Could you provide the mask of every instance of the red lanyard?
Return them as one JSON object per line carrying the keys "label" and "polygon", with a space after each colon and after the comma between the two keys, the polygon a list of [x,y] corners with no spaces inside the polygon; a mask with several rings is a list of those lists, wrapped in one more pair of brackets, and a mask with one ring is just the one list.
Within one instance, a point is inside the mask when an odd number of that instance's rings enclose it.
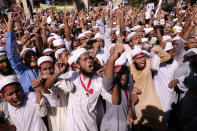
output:
{"label": "red lanyard", "polygon": [[89,89],[91,84],[92,78],[90,78],[88,84],[87,89],[84,83],[81,78],[81,73],[79,73],[80,81],[82,86],[85,90],[87,92],[91,94],[93,94],[93,89]]}
{"label": "red lanyard", "polygon": [[126,96],[128,104],[130,103],[130,94],[129,92],[129,96],[128,98],[127,90],[124,90],[124,92]]}

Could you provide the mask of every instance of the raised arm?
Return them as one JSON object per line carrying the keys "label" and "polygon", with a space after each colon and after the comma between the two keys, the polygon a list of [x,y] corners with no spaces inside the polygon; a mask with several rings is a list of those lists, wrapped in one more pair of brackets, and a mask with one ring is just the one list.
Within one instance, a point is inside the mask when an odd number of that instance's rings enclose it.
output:
{"label": "raised arm", "polygon": [[6,36],[6,44],[7,56],[10,62],[12,67],[18,75],[19,74],[20,74],[26,70],[26,66],[25,65],[22,61],[22,59],[18,53],[17,54],[16,47],[17,49],[16,42],[16,32],[15,34],[14,30],[15,16],[14,18],[15,13],[12,12],[8,14],[8,22]]}

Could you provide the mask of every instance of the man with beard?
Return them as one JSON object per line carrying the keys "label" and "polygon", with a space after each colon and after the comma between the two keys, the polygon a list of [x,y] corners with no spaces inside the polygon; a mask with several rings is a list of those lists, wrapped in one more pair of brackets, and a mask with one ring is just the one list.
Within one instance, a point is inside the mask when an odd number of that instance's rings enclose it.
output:
{"label": "man with beard", "polygon": [[[177,117],[178,122],[178,126],[183,130],[187,130],[191,129],[195,130],[197,129],[193,127],[196,127],[196,120],[195,120],[197,116],[196,111],[197,113],[197,103],[196,105],[197,97],[197,88],[196,90],[197,84],[197,48],[191,48],[186,52],[186,56],[188,61],[180,65],[176,71],[175,72],[174,77],[175,79],[170,82],[171,89],[172,87],[173,89],[176,85],[183,91],[185,91],[185,95],[184,96],[181,100],[179,108],[178,119]],[[181,89],[184,88],[185,90]]]}
{"label": "man with beard", "polygon": [[[161,103],[155,89],[152,77],[152,71],[154,71],[158,69],[158,64],[168,61],[170,59],[170,55],[158,46],[154,46],[152,49],[151,54],[152,58],[150,58],[146,59],[144,54],[140,48],[135,48],[137,49],[132,50],[132,54],[133,64],[130,65],[130,70],[132,75],[135,82],[134,86],[138,88],[142,91],[142,94],[138,96],[140,101],[136,104],[135,109],[137,118],[134,122],[135,128],[139,128],[139,130],[146,130],[147,128],[158,129],[160,130],[165,128],[165,123],[162,121],[164,113],[163,114]],[[156,51],[157,55],[155,53]]]}
{"label": "man with beard", "polygon": [[[19,81],[21,85],[23,88],[24,92],[34,91],[32,87],[31,88],[32,81],[33,79],[38,77],[37,66],[37,58],[36,54],[33,50],[29,48],[25,48],[19,55],[16,50],[17,46],[16,39],[16,32],[14,32],[14,25],[16,20],[15,15],[16,14],[12,12],[8,14],[8,20],[6,36],[6,44],[7,56],[10,62],[12,67],[16,73],[19,79]],[[21,58],[22,56],[22,60]]]}
{"label": "man with beard", "polygon": [[[167,53],[171,55],[171,59],[168,61],[160,64],[159,62],[157,66],[157,70],[154,73],[154,83],[157,94],[159,97],[162,105],[163,111],[165,114],[164,118],[166,122],[168,122],[170,113],[171,111],[171,106],[174,101],[175,95],[175,94],[174,90],[169,87],[169,82],[174,79],[173,78],[175,70],[177,69],[179,64],[178,64],[177,60],[174,59],[175,55],[175,50],[172,45],[172,43],[168,42],[167,41],[165,48],[164,48]],[[159,56],[158,59],[160,59]]]}
{"label": "man with beard", "polygon": [[[112,103],[112,97],[104,88],[102,83],[102,79],[95,75],[93,64],[93,60],[89,53],[88,53],[86,49],[82,48],[78,48],[77,50],[73,51],[70,58],[68,59],[74,59],[74,63],[76,63],[81,71],[75,73],[77,73],[77,75],[73,76],[70,81],[75,85],[74,89],[69,93],[69,97],[67,111],[67,118],[65,126],[65,129],[78,130],[86,131],[90,130],[92,131],[96,131],[98,130],[97,121],[97,117],[100,112],[98,111],[97,106],[97,105],[99,101],[99,97],[100,95],[106,100],[111,103]],[[57,86],[62,87],[64,86],[64,82],[63,81],[60,81],[54,85],[59,85]]]}

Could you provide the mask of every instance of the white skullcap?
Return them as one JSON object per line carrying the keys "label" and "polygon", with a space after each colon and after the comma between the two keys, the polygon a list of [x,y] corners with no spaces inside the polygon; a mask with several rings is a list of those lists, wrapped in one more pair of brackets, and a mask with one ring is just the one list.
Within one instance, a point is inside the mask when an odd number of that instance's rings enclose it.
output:
{"label": "white skullcap", "polygon": [[92,33],[90,30],[88,30],[84,32],[85,35],[89,33],[93,34]]}
{"label": "white skullcap", "polygon": [[51,24],[52,20],[50,15],[47,19],[47,24]]}
{"label": "white skullcap", "polygon": [[128,34],[127,39],[128,40],[130,41],[135,34],[138,34],[136,32],[132,32]]}
{"label": "white skullcap", "polygon": [[166,41],[167,40],[172,40],[172,37],[168,35],[166,35],[162,37],[162,42]]}
{"label": "white skullcap", "polygon": [[144,50],[141,51],[148,57],[150,57],[150,53],[148,51]]}
{"label": "white skullcap", "polygon": [[127,66],[128,64],[127,58],[126,57],[124,52],[122,55],[121,53],[121,55],[115,62],[115,67],[118,66]]}
{"label": "white skullcap", "polygon": [[62,24],[58,27],[63,28],[65,24]]}
{"label": "white skullcap", "polygon": [[182,27],[177,25],[175,25],[172,29],[172,31],[176,34],[180,32],[182,32]]}
{"label": "white skullcap", "polygon": [[141,26],[139,25],[135,26],[131,29],[135,31],[136,31],[136,30],[141,28]]}
{"label": "white skullcap", "polygon": [[0,52],[6,52],[6,48],[4,47],[0,47]]}
{"label": "white skullcap", "polygon": [[89,25],[91,25],[91,23],[86,23]]}
{"label": "white skullcap", "polygon": [[138,55],[144,54],[141,48],[136,48],[132,50],[131,53],[131,57],[133,58],[137,56]]}
{"label": "white skullcap", "polygon": [[115,6],[113,9],[114,12],[116,10],[119,9],[119,6]]}
{"label": "white skullcap", "polygon": [[37,60],[37,64],[39,68],[42,64],[46,63],[50,62],[48,63],[53,63],[53,59],[49,56],[42,56]]}
{"label": "white skullcap", "polygon": [[188,57],[197,55],[197,48],[192,48],[188,50],[185,55]]}
{"label": "white skullcap", "polygon": [[68,60],[69,65],[73,65],[72,64],[77,62],[78,58],[84,53],[89,52],[84,48],[78,48],[72,52]]}
{"label": "white skullcap", "polygon": [[150,41],[151,44],[156,44],[157,40],[157,37],[152,37]]}
{"label": "white skullcap", "polygon": [[23,44],[22,41],[17,41],[17,44],[22,45]]}
{"label": "white skullcap", "polygon": [[124,31],[129,32],[130,32],[130,31],[129,27],[125,27]]}
{"label": "white skullcap", "polygon": [[21,58],[25,52],[26,51],[31,51],[36,52],[30,48],[23,48],[23,49],[20,54]]}
{"label": "white skullcap", "polygon": [[149,42],[148,38],[141,38],[141,42]]}
{"label": "white skullcap", "polygon": [[0,56],[7,55],[7,53],[5,52],[0,52]]}
{"label": "white skullcap", "polygon": [[113,25],[118,24],[115,22],[113,22]]}
{"label": "white skullcap", "polygon": [[65,43],[63,39],[57,39],[53,41],[53,46],[56,47],[61,45],[65,45]]}
{"label": "white skullcap", "polygon": [[181,37],[177,35],[177,36],[172,39],[172,41],[181,40]]}
{"label": "white skullcap", "polygon": [[102,39],[103,39],[103,36],[99,33],[97,33],[94,38],[95,39],[99,38]]}
{"label": "white skullcap", "polygon": [[0,80],[0,91],[2,91],[5,86],[10,84],[13,83],[19,83],[18,79],[16,75],[11,75],[4,77],[1,79]]}
{"label": "white skullcap", "polygon": [[144,28],[145,33],[146,35],[150,33],[150,32],[154,30],[153,28]]}
{"label": "white skullcap", "polygon": [[94,26],[93,29],[99,29],[99,27],[98,26]]}
{"label": "white skullcap", "polygon": [[46,48],[43,52],[43,53],[50,52],[54,52],[54,50],[50,48]]}
{"label": "white skullcap", "polygon": [[55,37],[51,36],[49,38],[48,36],[47,42],[48,42]]}
{"label": "white skullcap", "polygon": [[169,50],[173,49],[173,46],[171,42],[167,42],[165,48],[164,49],[165,51],[169,51]]}
{"label": "white skullcap", "polygon": [[84,33],[82,33],[78,35],[78,39],[80,39],[82,37],[86,37]]}
{"label": "white skullcap", "polygon": [[60,55],[63,51],[67,51],[66,50],[65,48],[62,48],[58,49],[55,53],[55,58],[58,59],[59,53]]}

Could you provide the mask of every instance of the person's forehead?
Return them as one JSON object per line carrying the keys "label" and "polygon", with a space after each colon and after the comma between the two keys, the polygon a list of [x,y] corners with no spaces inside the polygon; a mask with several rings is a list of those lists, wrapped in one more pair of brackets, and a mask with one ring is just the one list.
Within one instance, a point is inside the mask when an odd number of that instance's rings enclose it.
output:
{"label": "person's forehead", "polygon": [[189,37],[188,42],[193,42],[197,41],[197,39],[195,38],[190,38]]}
{"label": "person's forehead", "polygon": [[53,63],[45,63],[41,65],[41,68],[47,68],[53,66]]}
{"label": "person's forehead", "polygon": [[80,58],[82,58],[82,59],[90,56],[91,55],[87,52],[83,53],[81,56],[80,54]]}

